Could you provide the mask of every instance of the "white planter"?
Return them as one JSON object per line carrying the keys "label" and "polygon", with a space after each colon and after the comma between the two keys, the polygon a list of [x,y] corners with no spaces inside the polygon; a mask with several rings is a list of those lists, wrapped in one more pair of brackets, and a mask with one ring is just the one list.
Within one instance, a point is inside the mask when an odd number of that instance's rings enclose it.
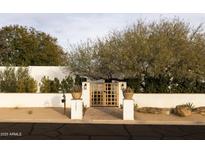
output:
{"label": "white planter", "polygon": [[82,119],[83,117],[83,101],[81,100],[71,100],[71,119]]}
{"label": "white planter", "polygon": [[134,102],[135,101],[131,100],[124,99],[123,104],[123,120],[134,120]]}

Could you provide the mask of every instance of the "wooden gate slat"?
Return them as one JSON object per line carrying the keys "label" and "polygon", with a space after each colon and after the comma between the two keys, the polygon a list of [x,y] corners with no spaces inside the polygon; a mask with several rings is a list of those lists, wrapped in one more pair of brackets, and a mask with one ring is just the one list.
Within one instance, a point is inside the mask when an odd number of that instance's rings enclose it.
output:
{"label": "wooden gate slat", "polygon": [[91,96],[91,106],[118,106],[118,100],[119,102],[118,93],[118,83],[91,83],[91,92],[90,90]]}

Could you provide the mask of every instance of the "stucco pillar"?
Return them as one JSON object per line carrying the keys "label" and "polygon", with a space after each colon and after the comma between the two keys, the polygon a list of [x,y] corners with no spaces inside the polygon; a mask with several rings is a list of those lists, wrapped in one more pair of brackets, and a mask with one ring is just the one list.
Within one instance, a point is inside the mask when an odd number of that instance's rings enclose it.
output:
{"label": "stucco pillar", "polygon": [[82,100],[73,100],[72,98],[71,103],[71,119],[82,119],[83,117],[83,104]]}
{"label": "stucco pillar", "polygon": [[132,100],[124,99],[123,104],[123,120],[134,120],[134,101],[131,99]]}
{"label": "stucco pillar", "polygon": [[86,107],[90,107],[90,83],[88,82],[82,82],[82,95],[83,105]]}
{"label": "stucco pillar", "polygon": [[119,108],[120,108],[122,104],[123,106],[123,98],[124,100],[123,92],[123,88],[124,90],[127,86],[127,83],[125,82],[119,82],[118,87],[118,91],[119,97],[118,95],[119,99]]}

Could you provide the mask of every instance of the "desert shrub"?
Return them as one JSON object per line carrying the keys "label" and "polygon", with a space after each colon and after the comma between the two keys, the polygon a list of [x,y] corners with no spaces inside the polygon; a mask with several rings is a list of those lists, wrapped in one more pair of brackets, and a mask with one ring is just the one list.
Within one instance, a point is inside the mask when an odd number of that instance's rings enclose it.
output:
{"label": "desert shrub", "polygon": [[37,83],[29,74],[29,70],[26,68],[19,68],[16,73],[16,82],[17,80],[16,88],[16,92],[36,92],[37,90]]}
{"label": "desert shrub", "polygon": [[40,91],[42,93],[46,93],[50,91],[50,81],[49,77],[44,76],[41,80]]}
{"label": "desert shrub", "polygon": [[61,82],[61,89],[65,92],[71,92],[71,90],[74,84],[74,81],[72,77],[70,76],[66,76]]}
{"label": "desert shrub", "polygon": [[139,107],[138,104],[134,104],[134,108],[136,111]]}
{"label": "desert shrub", "polygon": [[37,92],[37,83],[33,78],[29,78],[27,84],[27,85],[26,89],[27,87],[26,92],[30,92],[33,93]]}
{"label": "desert shrub", "polygon": [[48,77],[44,76],[41,80],[40,91],[42,93],[58,93],[60,90],[65,92],[66,93],[71,92],[72,88],[77,85],[80,86],[81,86],[82,80],[78,77],[73,79],[73,77],[71,76],[67,76],[63,79],[60,82],[58,78],[54,78],[53,80]]}
{"label": "desert shrub", "polygon": [[127,82],[127,86],[128,86],[134,90],[134,92],[142,92],[141,89],[142,89],[141,84],[141,80],[138,78],[128,78],[130,79],[125,79],[125,82]]}
{"label": "desert shrub", "polygon": [[60,88],[60,83],[59,79],[55,78],[53,80],[46,76],[45,76],[41,79],[40,92],[43,93],[58,93]]}
{"label": "desert shrub", "polygon": [[58,78],[53,78],[55,79],[51,81],[50,84],[50,92],[57,93],[59,92],[60,86],[60,82]]}
{"label": "desert shrub", "polygon": [[192,109],[192,112],[195,108],[194,104],[190,102],[186,103],[185,105],[190,108],[191,111]]}
{"label": "desert shrub", "polygon": [[17,83],[15,73],[15,68],[7,67],[3,72],[2,70],[1,81],[1,92],[16,92],[17,87],[16,89],[16,87]]}
{"label": "desert shrub", "polygon": [[179,79],[175,79],[171,80],[167,77],[160,76],[156,77],[147,76],[143,80],[139,78],[131,78],[123,80],[126,81],[128,86],[132,88],[136,93],[204,93],[205,91],[205,82],[203,81],[192,80],[184,78]]}
{"label": "desert shrub", "polygon": [[81,77],[78,75],[76,75],[74,81],[75,85],[82,85],[82,82],[85,81],[86,81],[86,79]]}
{"label": "desert shrub", "polygon": [[3,92],[21,92],[19,93],[28,92],[36,92],[37,90],[37,84],[35,80],[29,75],[29,70],[26,68],[18,68],[15,72],[15,68],[9,67],[8,66],[5,70],[0,72],[0,91]]}

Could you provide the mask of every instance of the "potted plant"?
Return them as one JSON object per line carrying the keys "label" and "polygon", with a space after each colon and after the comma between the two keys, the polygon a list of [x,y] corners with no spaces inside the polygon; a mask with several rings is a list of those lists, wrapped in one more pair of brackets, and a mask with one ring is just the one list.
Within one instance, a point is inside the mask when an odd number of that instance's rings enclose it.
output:
{"label": "potted plant", "polygon": [[127,99],[132,99],[133,95],[134,95],[134,91],[129,87],[127,87],[123,92],[124,98]]}
{"label": "potted plant", "polygon": [[81,99],[82,93],[82,87],[78,85],[77,85],[73,86],[73,88],[71,90],[71,92],[73,99]]}

